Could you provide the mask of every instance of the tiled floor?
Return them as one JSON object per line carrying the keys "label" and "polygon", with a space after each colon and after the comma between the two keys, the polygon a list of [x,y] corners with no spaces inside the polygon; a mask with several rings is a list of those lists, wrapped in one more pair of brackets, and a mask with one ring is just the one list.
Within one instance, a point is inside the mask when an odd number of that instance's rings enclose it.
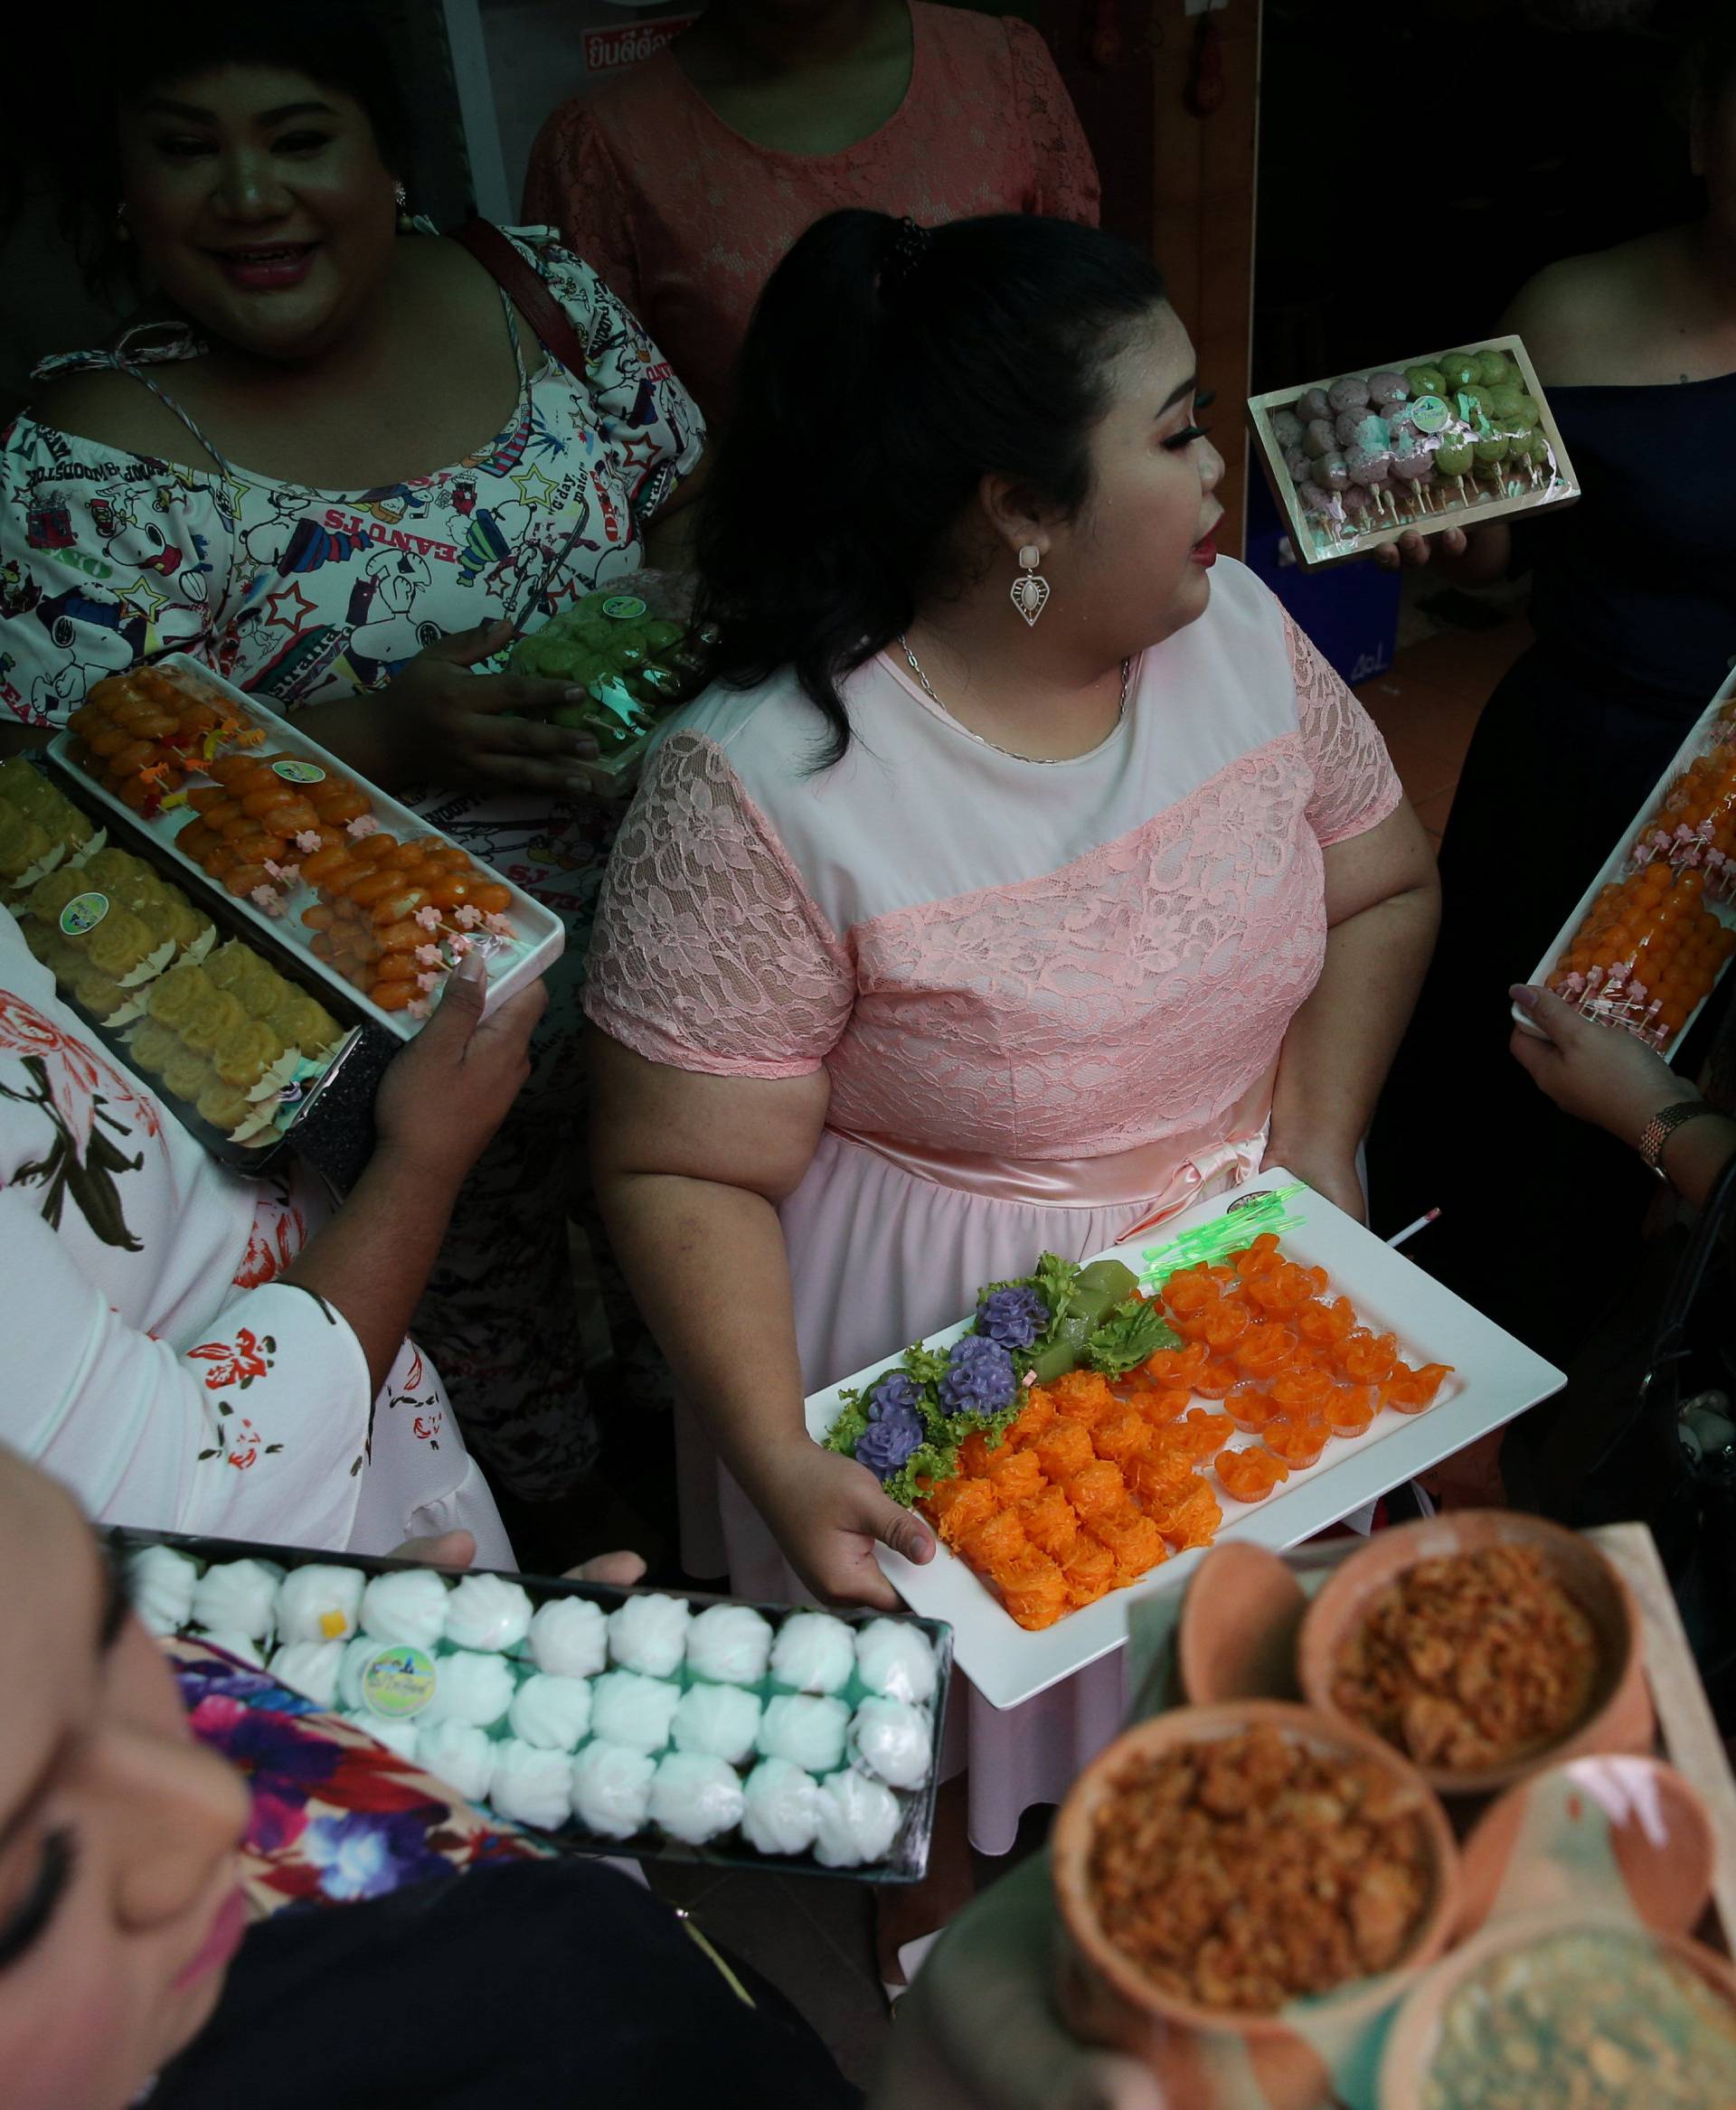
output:
{"label": "tiled floor", "polygon": [[1461,764],[1483,704],[1513,662],[1530,642],[1530,628],[1523,616],[1512,616],[1495,627],[1477,631],[1435,626],[1432,633],[1401,646],[1390,671],[1356,691],[1382,731],[1407,793],[1437,847],[1449,810]]}

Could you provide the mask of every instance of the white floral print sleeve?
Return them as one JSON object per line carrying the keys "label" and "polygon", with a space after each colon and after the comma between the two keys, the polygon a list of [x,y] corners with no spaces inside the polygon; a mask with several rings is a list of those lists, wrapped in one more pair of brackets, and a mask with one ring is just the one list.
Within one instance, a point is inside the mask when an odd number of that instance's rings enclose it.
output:
{"label": "white floral print sleeve", "polygon": [[437,1524],[472,1521],[439,1507],[474,1472],[447,1419],[439,1380],[409,1342],[376,1400],[360,1343],[341,1313],[281,1279],[327,1207],[322,1192],[297,1178],[250,1181],[216,1165],[143,1084],[90,1040],[24,945],[15,919],[0,909],[0,1336],[6,1360],[0,1392],[0,1436],[63,1480],[100,1521],[241,1538],[390,1551],[431,1502]]}

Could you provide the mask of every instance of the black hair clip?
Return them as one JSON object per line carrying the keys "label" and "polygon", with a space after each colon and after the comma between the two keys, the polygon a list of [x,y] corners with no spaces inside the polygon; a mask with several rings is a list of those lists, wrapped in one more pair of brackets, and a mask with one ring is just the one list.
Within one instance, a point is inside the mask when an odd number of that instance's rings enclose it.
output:
{"label": "black hair clip", "polygon": [[907,216],[898,221],[892,230],[880,274],[880,287],[882,295],[899,292],[907,284],[927,256],[932,239],[931,231]]}

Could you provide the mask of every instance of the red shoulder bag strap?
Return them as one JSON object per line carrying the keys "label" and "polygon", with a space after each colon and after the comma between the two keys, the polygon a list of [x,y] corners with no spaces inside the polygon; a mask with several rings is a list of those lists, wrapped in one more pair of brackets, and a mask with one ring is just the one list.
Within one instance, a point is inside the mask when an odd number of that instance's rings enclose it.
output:
{"label": "red shoulder bag strap", "polygon": [[471,251],[531,324],[542,345],[578,379],[585,379],[588,355],[585,340],[540,275],[495,224],[479,217],[453,229],[451,238]]}

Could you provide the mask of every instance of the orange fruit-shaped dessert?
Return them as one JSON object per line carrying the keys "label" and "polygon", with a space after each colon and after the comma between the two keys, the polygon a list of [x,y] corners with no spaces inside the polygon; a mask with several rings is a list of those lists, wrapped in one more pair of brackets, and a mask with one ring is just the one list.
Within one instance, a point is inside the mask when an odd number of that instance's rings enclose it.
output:
{"label": "orange fruit-shaped dessert", "polygon": [[1252,1448],[1242,1450],[1225,1450],[1217,1455],[1213,1465],[1220,1482],[1233,1499],[1245,1504],[1263,1501],[1279,1482],[1288,1477],[1288,1468],[1282,1459],[1263,1449]]}

